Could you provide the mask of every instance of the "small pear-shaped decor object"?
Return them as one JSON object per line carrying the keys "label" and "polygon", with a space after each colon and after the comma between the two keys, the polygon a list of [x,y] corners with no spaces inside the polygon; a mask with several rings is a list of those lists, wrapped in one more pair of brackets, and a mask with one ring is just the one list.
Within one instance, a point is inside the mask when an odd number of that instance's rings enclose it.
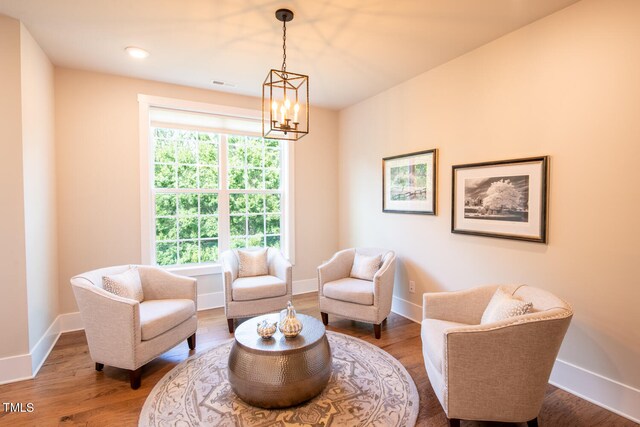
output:
{"label": "small pear-shaped decor object", "polygon": [[293,306],[290,301],[287,304],[286,314],[280,323],[279,329],[282,334],[287,338],[293,338],[297,336],[303,329],[303,325],[301,321],[296,317],[296,312]]}
{"label": "small pear-shaped decor object", "polygon": [[263,339],[267,339],[271,338],[276,331],[278,322],[269,323],[267,319],[263,319],[262,322],[257,322],[257,332],[259,336]]}

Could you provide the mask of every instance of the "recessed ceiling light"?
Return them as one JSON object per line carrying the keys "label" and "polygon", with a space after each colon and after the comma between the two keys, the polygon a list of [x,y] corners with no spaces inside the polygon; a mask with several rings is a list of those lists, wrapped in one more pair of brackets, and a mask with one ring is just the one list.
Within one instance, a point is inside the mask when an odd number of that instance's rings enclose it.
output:
{"label": "recessed ceiling light", "polygon": [[125,48],[125,50],[128,54],[130,56],[134,58],[141,59],[143,59],[149,56],[149,52],[141,48],[137,47],[130,46]]}

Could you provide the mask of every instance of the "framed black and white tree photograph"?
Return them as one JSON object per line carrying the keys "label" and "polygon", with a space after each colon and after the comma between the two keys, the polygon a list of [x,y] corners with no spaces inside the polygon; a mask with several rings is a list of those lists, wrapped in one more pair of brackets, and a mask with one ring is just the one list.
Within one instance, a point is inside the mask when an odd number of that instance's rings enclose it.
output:
{"label": "framed black and white tree photograph", "polygon": [[452,233],[458,233],[547,243],[547,190],[548,156],[452,166]]}
{"label": "framed black and white tree photograph", "polygon": [[436,215],[436,185],[437,149],[423,151],[383,158],[383,212],[421,214]]}

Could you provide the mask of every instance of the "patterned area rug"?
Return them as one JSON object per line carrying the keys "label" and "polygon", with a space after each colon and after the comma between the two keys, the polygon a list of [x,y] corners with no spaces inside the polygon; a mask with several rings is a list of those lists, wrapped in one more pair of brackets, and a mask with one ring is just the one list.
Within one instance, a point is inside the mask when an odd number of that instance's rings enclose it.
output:
{"label": "patterned area rug", "polygon": [[227,379],[227,359],[233,340],[228,341],[204,353],[192,356],[171,370],[154,388],[146,400],[139,419],[139,426],[241,426],[245,427],[290,426],[414,426],[417,418],[419,400],[415,384],[405,368],[391,355],[375,346],[359,339],[335,332],[326,332],[332,351],[332,373],[328,384],[322,393],[313,399],[298,406],[286,409],[270,410],[250,406],[237,397],[231,389]]}

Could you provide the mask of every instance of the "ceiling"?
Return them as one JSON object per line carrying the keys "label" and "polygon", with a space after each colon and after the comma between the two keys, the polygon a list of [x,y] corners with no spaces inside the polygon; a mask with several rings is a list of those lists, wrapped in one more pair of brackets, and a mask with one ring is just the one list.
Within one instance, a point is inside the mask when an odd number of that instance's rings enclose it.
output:
{"label": "ceiling", "polygon": [[[22,21],[55,65],[96,71],[249,95],[261,96],[261,84],[270,68],[280,69],[282,58],[282,29],[274,14],[276,8],[287,7],[294,11],[295,19],[287,25],[287,70],[310,75],[310,99],[315,105],[338,109],[351,105],[452,59],[571,4],[578,0],[298,0],[288,2],[264,0],[0,0],[0,13]],[[141,47],[152,53],[146,60],[135,60],[124,54],[124,48],[131,45]],[[212,85],[211,80],[221,80],[236,85],[232,87]]]}

